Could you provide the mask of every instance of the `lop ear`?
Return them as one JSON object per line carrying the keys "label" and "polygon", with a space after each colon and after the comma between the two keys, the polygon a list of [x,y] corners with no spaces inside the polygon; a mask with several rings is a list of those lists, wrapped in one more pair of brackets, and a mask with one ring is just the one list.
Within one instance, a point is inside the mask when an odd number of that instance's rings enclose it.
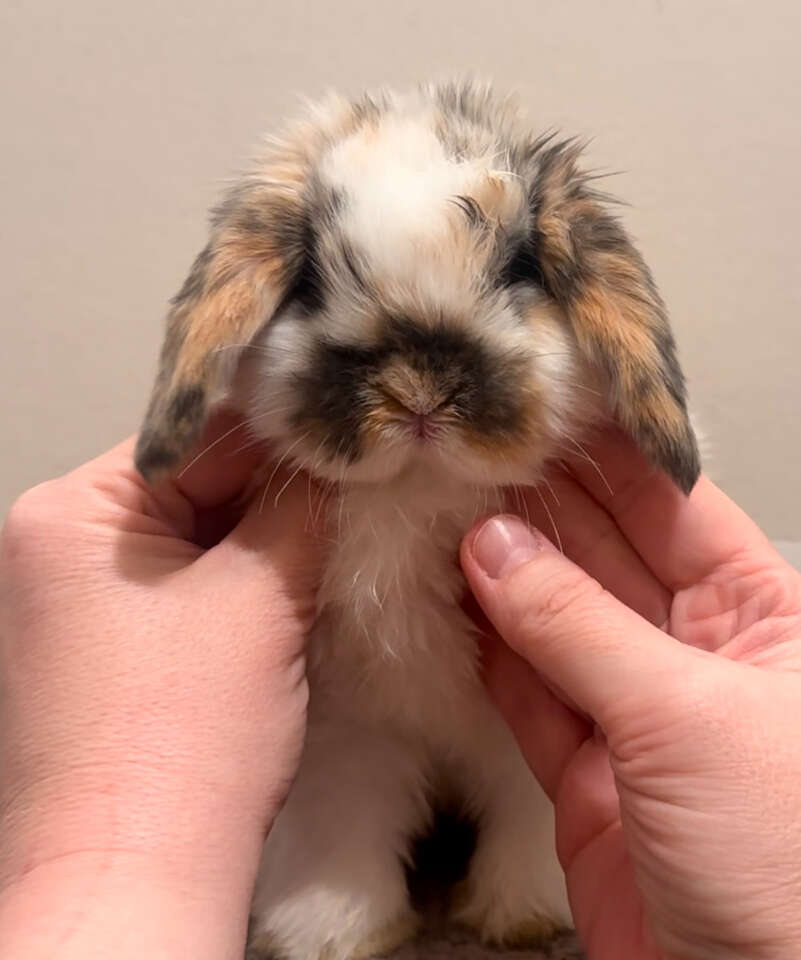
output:
{"label": "lop ear", "polygon": [[606,210],[605,198],[590,187],[589,178],[577,168],[580,146],[573,142],[541,145],[535,154],[538,160],[532,191],[534,234],[539,264],[550,292],[565,310],[581,352],[606,375],[612,414],[652,461],[670,475],[686,494],[692,489],[700,473],[700,460],[696,441],[687,413],[685,384],[664,305],[649,270],[617,220]]}
{"label": "lop ear", "polygon": [[195,261],[188,278],[172,302],[157,377],[136,447],[135,464],[149,482],[179,463],[200,436],[213,404],[222,398],[230,386],[240,354],[274,313],[301,267],[304,251],[304,218],[301,169],[284,169],[279,183],[256,178],[243,181],[213,214],[211,240]]}
{"label": "lop ear", "polygon": [[326,213],[319,203],[311,203],[314,164],[329,145],[377,117],[383,106],[367,97],[354,103],[331,94],[314,104],[279,137],[271,139],[265,153],[213,213],[209,243],[198,256],[185,283],[172,302],[157,377],[136,448],[135,464],[149,482],[181,463],[199,437],[214,405],[223,399],[233,382],[241,353],[297,287],[306,284],[306,296],[313,296],[314,264],[309,255],[313,217]]}

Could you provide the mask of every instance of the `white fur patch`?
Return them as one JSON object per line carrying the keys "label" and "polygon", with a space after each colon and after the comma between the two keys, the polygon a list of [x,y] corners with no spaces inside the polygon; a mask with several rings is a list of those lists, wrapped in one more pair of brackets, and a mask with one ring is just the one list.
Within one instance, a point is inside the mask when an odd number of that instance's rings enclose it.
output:
{"label": "white fur patch", "polygon": [[[402,115],[385,117],[377,126],[364,128],[334,147],[322,163],[321,177],[325,183],[344,194],[345,205],[341,215],[341,228],[349,243],[368,263],[373,274],[385,285],[414,290],[425,289],[431,297],[448,298],[448,284],[465,285],[465,269],[472,266],[463,249],[451,249],[467,232],[463,223],[453,226],[459,215],[455,202],[459,196],[488,195],[488,185],[502,198],[504,173],[492,170],[491,157],[460,161],[448,156],[432,128],[419,117]],[[492,214],[501,217],[514,213],[522,200],[516,181],[510,181],[506,203],[496,203]]]}
{"label": "white fur patch", "polygon": [[367,253],[378,270],[393,274],[412,260],[415,244],[429,245],[442,237],[446,228],[446,203],[463,189],[470,171],[466,167],[449,160],[432,130],[417,119],[390,116],[378,126],[361,130],[335,147],[324,161],[322,176],[333,187],[345,191],[346,207],[342,215],[343,229],[350,240]]}

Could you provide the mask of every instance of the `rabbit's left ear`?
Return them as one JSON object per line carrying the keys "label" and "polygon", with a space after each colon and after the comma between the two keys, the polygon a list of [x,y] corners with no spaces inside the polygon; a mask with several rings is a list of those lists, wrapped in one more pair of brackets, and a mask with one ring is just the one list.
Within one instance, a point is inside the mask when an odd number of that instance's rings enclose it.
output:
{"label": "rabbit's left ear", "polygon": [[580,350],[606,377],[612,414],[652,461],[665,471],[686,494],[692,489],[700,473],[700,456],[687,411],[685,384],[666,312],[649,270],[617,220],[607,210],[603,196],[594,191],[577,165],[580,149],[575,143],[544,145],[536,154],[538,162],[531,198],[537,259],[550,294],[561,304],[571,324]]}

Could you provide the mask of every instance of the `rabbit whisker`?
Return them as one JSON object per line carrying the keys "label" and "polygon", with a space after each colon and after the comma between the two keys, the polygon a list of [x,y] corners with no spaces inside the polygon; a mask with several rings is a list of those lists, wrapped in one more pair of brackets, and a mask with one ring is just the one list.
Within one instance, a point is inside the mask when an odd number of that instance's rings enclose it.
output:
{"label": "rabbit whisker", "polygon": [[564,550],[559,532],[552,513],[537,484],[535,484],[534,487],[551,524],[559,551],[564,555]]}

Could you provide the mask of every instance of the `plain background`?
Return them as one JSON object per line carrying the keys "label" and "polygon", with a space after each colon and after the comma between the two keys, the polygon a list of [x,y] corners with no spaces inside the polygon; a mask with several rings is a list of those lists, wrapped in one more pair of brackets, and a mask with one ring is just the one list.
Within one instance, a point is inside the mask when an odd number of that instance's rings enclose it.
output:
{"label": "plain background", "polygon": [[0,11],[1,187],[0,515],[24,487],[69,468],[135,430],[151,383],[166,304],[204,240],[206,209],[263,133],[296,109],[297,96],[336,87],[346,92],[471,71],[521,93],[536,126],[591,136],[590,165],[620,172],[607,186],[632,204],[623,214],[649,261],[671,310],[694,405],[712,443],[711,473],[776,539],[801,541],[801,428],[799,225],[801,221],[801,5],[795,0],[756,3],[731,0],[414,0],[410,2],[190,0],[4,2]]}

